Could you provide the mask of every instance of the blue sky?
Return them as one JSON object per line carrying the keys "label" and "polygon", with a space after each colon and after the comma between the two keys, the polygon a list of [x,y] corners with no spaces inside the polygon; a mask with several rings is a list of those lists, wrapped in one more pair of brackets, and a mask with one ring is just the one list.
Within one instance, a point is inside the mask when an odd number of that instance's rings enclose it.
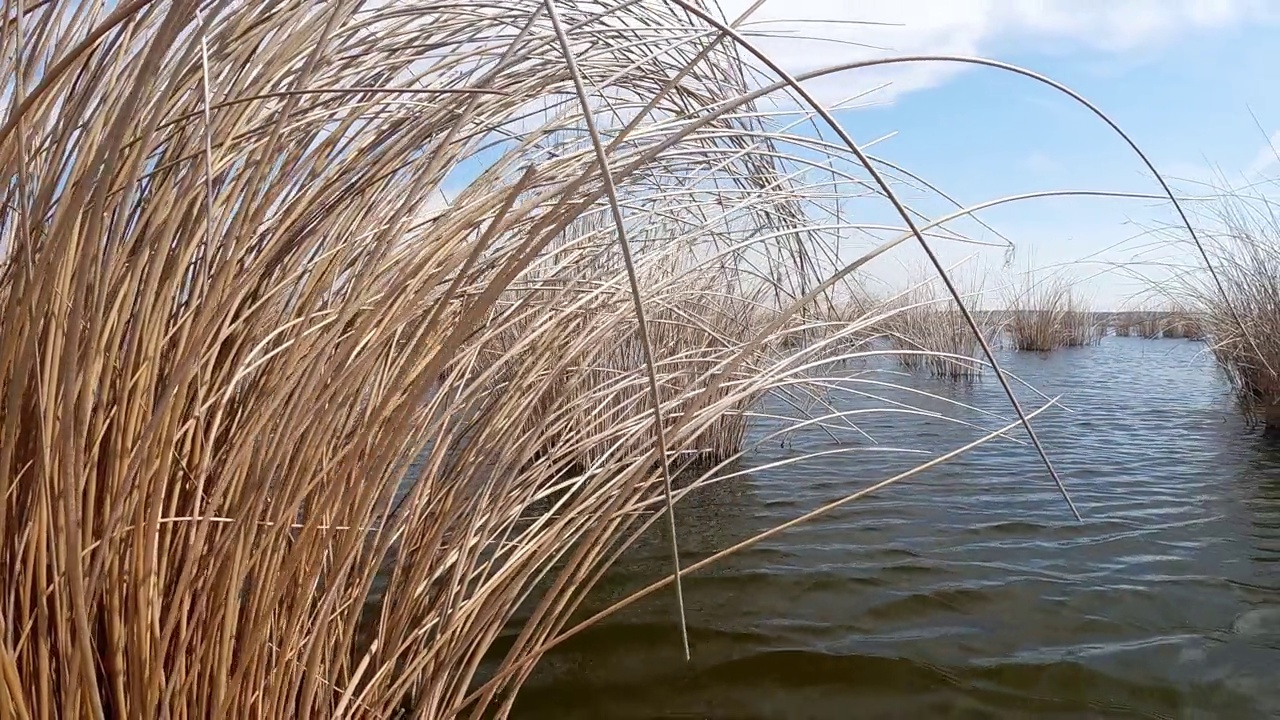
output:
{"label": "blue sky", "polygon": [[[816,0],[770,0],[755,17],[766,22],[748,28],[875,44],[875,50],[796,37],[766,37],[759,41],[794,72],[873,55],[940,53],[986,56],[1033,69],[1072,87],[1113,117],[1185,193],[1204,193],[1195,183],[1220,176],[1237,185],[1279,169],[1267,140],[1280,128],[1280,98],[1271,69],[1280,68],[1280,3],[1243,0]],[[871,97],[878,104],[840,112],[840,120],[860,141],[898,133],[876,148],[879,155],[907,167],[967,204],[1034,190],[1077,189],[1157,192],[1159,188],[1136,157],[1110,129],[1069,98],[1029,80],[995,70],[930,64],[822,81],[812,86],[828,103],[842,100],[854,88],[893,83]],[[1165,204],[1133,200],[1037,200],[988,212],[983,217],[1018,244],[1018,262],[1049,266],[1088,259],[1124,263],[1144,259],[1137,241],[1103,252],[1149,226],[1173,222],[1176,216]],[[1145,285],[1115,272],[1091,278],[1085,289],[1099,308],[1118,307]],[[1072,264],[1068,272],[1088,278],[1105,266]],[[750,1],[725,0],[725,12],[732,17]],[[1165,246],[1159,253],[1192,260],[1176,246]],[[845,23],[784,24],[784,20],[839,20]],[[877,271],[899,277],[903,269],[891,263]],[[893,26],[857,26],[846,22],[869,20]]]}

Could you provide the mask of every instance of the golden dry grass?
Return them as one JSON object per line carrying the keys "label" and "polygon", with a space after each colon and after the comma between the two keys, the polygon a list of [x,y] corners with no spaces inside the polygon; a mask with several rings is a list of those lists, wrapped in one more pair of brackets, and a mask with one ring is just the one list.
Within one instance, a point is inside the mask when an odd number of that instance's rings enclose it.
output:
{"label": "golden dry grass", "polygon": [[1215,273],[1211,275],[1201,268],[1191,268],[1157,287],[1177,310],[1171,336],[1203,338],[1232,383],[1243,410],[1250,418],[1263,424],[1268,433],[1280,433],[1280,227],[1277,223],[1273,201],[1264,196],[1227,191],[1205,214],[1200,234]]}
{"label": "golden dry grass", "polygon": [[1165,321],[1160,336],[1164,338],[1198,340],[1204,338],[1204,332],[1196,313],[1178,305],[1171,305],[1167,312]]}
{"label": "golden dry grass", "polygon": [[[550,14],[541,4],[514,5],[505,16],[458,3],[84,4],[45,4],[5,22],[23,48],[5,70],[22,76],[0,136],[9,183],[4,218],[0,379],[4,607],[0,705],[8,715],[207,717],[387,716],[403,706],[431,718],[508,700],[536,649],[560,628],[612,551],[663,495],[668,465],[692,449],[723,459],[740,449],[744,409],[774,378],[757,374],[751,334],[728,314],[744,291],[723,270],[737,262],[731,228],[786,227],[786,183],[755,143],[749,115],[706,117],[705,106],[734,89],[729,50],[684,46],[653,30],[650,40],[671,46],[668,58],[585,45],[576,64],[557,52]],[[613,136],[607,176],[583,129],[573,69],[604,77],[631,62],[642,67],[615,80],[609,100],[630,100],[631,139]],[[550,589],[499,671],[507,674],[480,698],[467,698],[478,665],[504,621],[537,586]],[[629,20],[662,26],[689,21],[664,6],[640,5]],[[786,235],[756,248],[756,263],[806,252]],[[706,200],[682,200],[672,175],[725,190]],[[613,192],[625,198],[630,241],[614,232]],[[566,25],[591,21],[591,7],[567,8]],[[666,238],[645,235],[653,217],[668,223]],[[626,282],[633,269],[647,283],[640,298]],[[670,262],[693,253],[708,258],[690,266]],[[803,288],[780,274],[777,291]],[[725,232],[709,240],[693,226]],[[646,116],[636,98],[654,99]]]}
{"label": "golden dry grass", "polygon": [[1019,351],[1048,352],[1058,348],[1095,344],[1101,340],[1103,328],[1095,322],[1074,293],[1070,283],[1062,275],[1037,280],[1029,274],[1023,286],[1006,293],[1006,312],[1005,328],[1013,347]]}
{"label": "golden dry grass", "polygon": [[[879,326],[897,353],[895,357],[901,366],[909,370],[925,370],[935,377],[957,380],[974,380],[982,375],[985,360],[979,339],[954,307],[951,297],[940,294],[932,284],[915,286],[894,298]],[[987,341],[994,343],[998,334],[998,317],[985,313],[974,316],[983,323],[982,330]],[[980,284],[966,290],[966,300],[972,300],[980,291]]]}
{"label": "golden dry grass", "polygon": [[1163,323],[1158,311],[1153,309],[1142,312],[1139,318],[1137,326],[1138,332],[1141,337],[1150,339],[1160,337],[1163,330]]}
{"label": "golden dry grass", "polygon": [[[864,351],[870,323],[861,313],[823,325],[816,302],[882,251],[922,235],[903,208],[902,232],[853,260],[817,228],[848,211],[805,199],[838,196],[865,178],[812,181],[814,149],[863,168],[898,209],[889,185],[861,152],[766,122],[742,39],[711,23],[701,4],[514,1],[491,7],[458,2],[135,2],[5,5],[7,104],[0,149],[8,182],[0,224],[0,588],[0,714],[16,717],[502,717],[539,656],[579,627],[568,620],[609,563],[652,521],[668,519],[675,578],[680,574],[672,478],[695,459],[729,463],[742,452],[746,421],[761,395],[775,391],[809,415],[791,423],[832,434],[856,429],[828,398],[857,379],[823,377],[823,365]],[[513,643],[494,658],[494,640],[522,603],[534,607]],[[790,350],[784,337],[825,328]],[[494,673],[480,684],[477,669],[488,655]]]}

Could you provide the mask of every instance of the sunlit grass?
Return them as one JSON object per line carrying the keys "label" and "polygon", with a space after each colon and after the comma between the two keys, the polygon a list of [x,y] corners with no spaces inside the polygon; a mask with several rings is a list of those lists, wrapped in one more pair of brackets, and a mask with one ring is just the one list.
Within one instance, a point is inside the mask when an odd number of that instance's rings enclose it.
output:
{"label": "sunlit grass", "polygon": [[1005,325],[1012,347],[1020,351],[1048,352],[1058,348],[1096,344],[1101,339],[1104,328],[1093,320],[1092,315],[1082,303],[1066,278],[1059,276],[1036,278],[1028,274],[1023,285],[1006,292],[1007,315]]}
{"label": "sunlit grass", "polygon": [[1269,433],[1280,432],[1280,253],[1280,230],[1271,200],[1261,195],[1228,192],[1206,215],[1200,232],[1215,272],[1210,274],[1203,268],[1192,268],[1159,285],[1160,291],[1169,296],[1179,310],[1173,332],[1165,331],[1165,337],[1202,337],[1231,382],[1245,413],[1263,424]]}
{"label": "sunlit grass", "polygon": [[[759,442],[809,431],[829,442],[821,454],[857,451],[858,426],[838,397],[865,394],[866,380],[834,369],[844,360],[874,357],[884,309],[859,287],[858,271],[887,250],[914,240],[940,270],[930,247],[949,218],[924,222],[893,191],[918,180],[867,156],[813,101],[700,6],[650,0],[624,5],[516,0],[496,5],[409,0],[397,3],[34,3],[6,9],[4,75],[12,79],[0,144],[8,184],[0,222],[0,548],[5,596],[0,642],[0,712],[13,717],[353,717],[503,715],[540,655],[578,629],[573,613],[610,563],[653,521],[670,520],[671,576],[623,602],[664,587],[681,574],[676,476],[692,468],[691,484],[731,480],[766,394],[794,410]],[[936,371],[996,365],[984,332],[950,287],[917,339]],[[992,367],[1020,419],[929,461],[938,463],[1026,422],[1002,373]],[[895,208],[901,227],[857,220],[866,203]],[[496,659],[495,640],[520,606],[534,609]],[[820,513],[909,476],[907,472],[832,500]],[[854,255],[840,241],[855,230],[876,243]],[[486,656],[495,664],[483,682],[476,673]],[[1025,431],[1057,480],[1029,424]]]}
{"label": "sunlit grass", "polygon": [[[954,306],[950,297],[940,293],[932,283],[915,286],[893,298],[888,304],[881,327],[891,346],[900,352],[896,355],[897,363],[909,370],[925,370],[935,377],[957,380],[973,380],[981,376],[984,366],[983,351],[978,337]],[[982,337],[994,344],[998,337],[999,317],[990,313],[982,313],[974,316],[982,322]],[[981,293],[981,282],[971,282],[966,289],[966,300],[973,302]]]}

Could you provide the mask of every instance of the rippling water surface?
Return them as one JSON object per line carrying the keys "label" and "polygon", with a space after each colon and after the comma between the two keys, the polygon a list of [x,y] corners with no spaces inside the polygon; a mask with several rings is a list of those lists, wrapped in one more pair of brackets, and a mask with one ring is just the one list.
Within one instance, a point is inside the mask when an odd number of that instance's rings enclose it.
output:
{"label": "rippling water surface", "polygon": [[[660,592],[575,638],[547,657],[520,694],[516,718],[1199,717],[1280,717],[1280,448],[1247,429],[1234,410],[1228,388],[1199,343],[1110,338],[1098,348],[1006,356],[1007,368],[1049,396],[1060,394],[1071,411],[1049,410],[1035,425],[1086,519],[1075,521],[1030,446],[1002,440],[798,527],[688,578],[685,585],[693,660],[683,661],[671,590]],[[761,471],[698,491],[677,508],[685,564],[919,462],[920,457],[859,451]],[[864,417],[859,425],[881,445],[938,452],[973,441],[981,432],[961,424],[900,414]],[[919,378],[892,378],[979,409],[965,410],[928,398],[913,403],[992,428],[1002,424],[977,410],[1009,415],[1008,405],[994,379],[967,387]],[[608,576],[589,604],[597,609],[670,571],[662,534],[643,539]],[[748,457],[749,467],[835,446],[817,432],[783,448],[774,443]]]}

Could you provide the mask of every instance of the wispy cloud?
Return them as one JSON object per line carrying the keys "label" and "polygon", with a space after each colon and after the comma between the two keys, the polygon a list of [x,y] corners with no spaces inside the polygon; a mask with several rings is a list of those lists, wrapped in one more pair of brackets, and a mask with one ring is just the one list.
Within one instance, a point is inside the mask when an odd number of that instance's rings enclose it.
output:
{"label": "wispy cloud", "polygon": [[1254,179],[1274,173],[1280,166],[1280,129],[1270,135],[1266,143],[1258,149],[1245,172],[1247,178]]}
{"label": "wispy cloud", "polygon": [[[1263,0],[858,0],[768,0],[743,28],[755,36],[759,45],[792,72],[799,73],[839,63],[887,55],[937,54],[991,56],[1011,52],[1063,54],[1078,51],[1117,55],[1159,48],[1201,30],[1280,20],[1280,5]],[[909,92],[939,85],[965,70],[961,65],[919,62],[908,66],[875,69],[815,83],[825,102],[835,102],[884,83],[891,83],[877,98],[883,101]],[[721,4],[730,20],[748,8],[754,0],[722,0]]]}
{"label": "wispy cloud", "polygon": [[1057,171],[1061,166],[1060,162],[1046,153],[1041,151],[1034,151],[1025,158],[1024,164],[1028,171],[1035,175],[1040,176],[1050,175]]}

